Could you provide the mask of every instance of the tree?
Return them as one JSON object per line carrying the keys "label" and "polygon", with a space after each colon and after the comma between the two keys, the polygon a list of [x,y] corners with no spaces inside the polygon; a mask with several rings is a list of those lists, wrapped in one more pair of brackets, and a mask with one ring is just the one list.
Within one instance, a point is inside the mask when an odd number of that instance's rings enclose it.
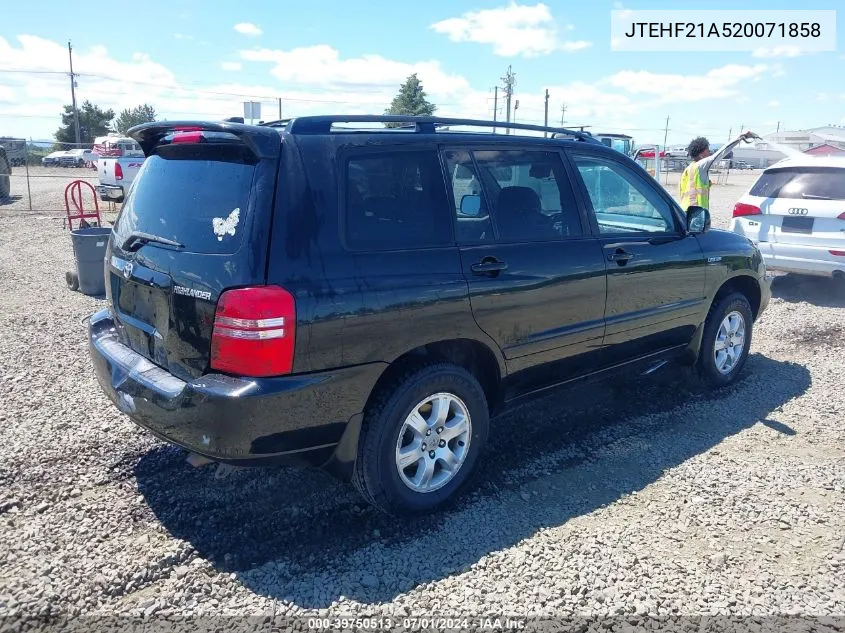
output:
{"label": "tree", "polygon": [[[80,139],[82,143],[93,143],[96,137],[105,135],[109,132],[111,123],[115,115],[112,109],[105,110],[87,100],[85,100],[79,110]],[[62,114],[62,125],[55,134],[56,141],[60,144],[75,144],[75,130],[73,109],[72,105],[66,105]]]}
{"label": "tree", "polygon": [[[407,78],[404,83],[400,86],[399,91],[392,101],[390,106],[385,112],[385,114],[432,116],[436,110],[437,106],[426,99],[426,94],[416,72]],[[395,127],[402,124],[396,123],[388,123],[386,127]]]}
{"label": "tree", "polygon": [[152,122],[156,120],[156,113],[154,107],[148,104],[144,104],[131,109],[124,109],[117,117],[114,122],[114,127],[116,131],[125,135],[130,128],[143,123]]}

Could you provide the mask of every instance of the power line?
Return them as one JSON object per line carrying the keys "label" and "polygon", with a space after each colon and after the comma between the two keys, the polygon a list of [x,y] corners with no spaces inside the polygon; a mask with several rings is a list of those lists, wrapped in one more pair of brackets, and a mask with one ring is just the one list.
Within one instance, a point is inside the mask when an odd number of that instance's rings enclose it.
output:
{"label": "power line", "polygon": [[[155,87],[163,90],[193,92],[238,97],[247,97],[254,98],[260,96],[255,94],[240,93],[220,91],[197,88],[186,88],[181,86],[194,86],[203,85],[196,82],[184,81],[180,82],[180,86],[169,86],[159,83],[134,80],[97,73],[77,72],[75,76],[107,80],[132,85]],[[0,69],[0,73],[45,74],[66,75],[66,72],[58,71],[25,70],[11,69]],[[391,89],[386,87],[385,90],[362,90],[352,87],[352,91],[358,94],[389,95]],[[276,96],[265,96],[269,100],[275,100]],[[457,104],[440,104],[444,105],[459,105]],[[353,103],[351,102],[337,102],[341,103]],[[336,90],[337,86],[331,88]]]}

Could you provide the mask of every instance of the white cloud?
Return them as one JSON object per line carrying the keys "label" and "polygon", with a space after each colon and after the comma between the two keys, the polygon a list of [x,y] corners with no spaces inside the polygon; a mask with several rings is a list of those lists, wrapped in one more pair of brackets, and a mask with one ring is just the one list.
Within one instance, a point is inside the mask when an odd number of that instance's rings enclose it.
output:
{"label": "white cloud", "polygon": [[[452,42],[472,42],[492,45],[495,54],[506,57],[519,56],[530,57],[547,54],[557,51],[573,52],[589,47],[591,43],[583,40],[573,41],[560,41],[557,25],[548,6],[541,3],[534,5],[522,5],[512,1],[506,7],[467,12],[460,17],[446,19],[432,24],[431,28],[437,32],[447,35]],[[568,25],[565,29],[572,30]]]}
{"label": "white cloud", "polygon": [[232,71],[238,71],[242,70],[242,64],[239,62],[225,61],[220,63],[221,70]]}
{"label": "white cloud", "polygon": [[427,92],[432,95],[447,96],[470,89],[468,82],[464,77],[445,72],[438,61],[425,61],[414,63],[398,62],[376,55],[365,55],[354,58],[342,58],[337,50],[325,44],[288,50],[270,49],[249,49],[238,52],[244,61],[272,63],[271,74],[287,84],[309,85],[324,88],[340,88],[383,91],[392,96],[400,84],[412,73],[418,74]]}
{"label": "white cloud", "polygon": [[612,17],[615,19],[623,19],[629,17],[633,13],[631,9],[626,9],[622,2],[618,1],[613,3],[613,12]]}
{"label": "white cloud", "polygon": [[193,40],[195,39],[193,35],[180,33],[180,32],[174,33],[174,35],[175,39],[183,40]]}
{"label": "white cloud", "polygon": [[790,58],[797,57],[803,54],[800,47],[793,45],[780,45],[769,48],[770,47],[763,47],[756,49],[752,52],[752,56],[758,58],[768,58],[785,57]]}
{"label": "white cloud", "polygon": [[675,102],[679,101],[694,102],[728,97],[736,95],[744,81],[761,79],[768,67],[762,64],[750,66],[732,64],[711,70],[703,75],[671,74],[653,73],[649,71],[619,71],[605,80],[611,85],[631,94],[641,94],[654,95],[661,102]]}
{"label": "white cloud", "polygon": [[774,108],[776,108],[780,106],[780,102],[777,100],[771,100],[767,102],[767,107]]}
{"label": "white cloud", "polygon": [[[89,100],[104,108],[119,110],[145,103],[153,104],[160,117],[170,119],[217,119],[241,114],[244,100],[262,100],[265,118],[276,118],[279,98],[283,98],[283,115],[290,116],[338,112],[359,113],[382,113],[407,75],[418,72],[430,99],[438,105],[440,114],[487,117],[492,113],[486,92],[473,91],[465,77],[445,72],[437,61],[399,62],[376,56],[344,58],[328,45],[288,51],[259,50],[243,55],[241,61],[220,62],[217,67],[247,66],[243,61],[251,59],[267,62],[265,77],[249,84],[222,82],[200,85],[178,80],[173,72],[143,52],[116,59],[104,46],[74,49],[74,68],[79,73],[77,95],[79,101]],[[59,126],[62,109],[70,100],[66,71],[67,50],[66,44],[26,35],[8,41],[0,36],[0,58],[4,69],[42,72],[38,73],[19,72],[4,74],[0,97],[0,127],[3,134],[48,139]],[[253,69],[252,77],[263,75]],[[283,68],[288,63],[295,68]]]}
{"label": "white cloud", "polygon": [[247,22],[243,22],[234,25],[234,30],[239,33],[244,35],[251,36],[260,36],[263,32],[258,26],[253,23]]}
{"label": "white cloud", "polygon": [[[464,76],[448,72],[436,59],[398,61],[375,55],[345,57],[328,44],[288,50],[262,49],[241,50],[238,58],[213,63],[219,80],[198,85],[189,74],[181,78],[157,60],[157,53],[130,52],[98,46],[74,49],[74,68],[80,73],[77,97],[117,111],[143,103],[151,103],[163,119],[218,119],[242,114],[243,100],[262,101],[264,118],[277,118],[278,98],[282,98],[283,116],[344,112],[352,114],[381,113],[409,74],[417,72],[440,115],[488,119],[492,116],[493,96],[482,77],[474,78],[472,83]],[[520,100],[516,121],[543,123],[543,88],[550,88],[550,123],[560,123],[560,104],[566,103],[566,123],[629,132],[638,138],[648,134],[635,128],[660,128],[658,140],[662,141],[662,117],[671,113],[673,127],[682,125],[684,117],[669,105],[678,101],[681,112],[688,107],[679,91],[715,101],[730,93],[731,103],[741,103],[749,92],[741,90],[744,79],[770,75],[765,66],[726,66],[692,78],[661,74],[626,71],[585,81],[531,87],[530,93],[517,86],[516,98]],[[48,139],[59,126],[59,114],[70,99],[66,71],[66,44],[32,36],[21,36],[15,40],[0,39],[0,57],[3,67],[12,70],[38,70],[50,73],[4,73],[0,93],[0,133]],[[239,63],[247,73],[223,72],[224,63],[228,69]],[[696,127],[707,127],[696,118]],[[241,83],[243,76],[254,78]],[[653,84],[658,88],[642,89]]]}
{"label": "white cloud", "polygon": [[825,102],[830,100],[830,96],[828,93],[824,92],[818,92],[816,96],[816,100],[820,102]]}

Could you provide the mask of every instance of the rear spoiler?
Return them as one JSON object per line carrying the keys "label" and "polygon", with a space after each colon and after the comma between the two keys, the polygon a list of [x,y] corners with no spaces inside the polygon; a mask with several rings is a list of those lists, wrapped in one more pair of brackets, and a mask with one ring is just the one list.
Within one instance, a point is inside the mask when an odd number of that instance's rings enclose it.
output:
{"label": "rear spoiler", "polygon": [[199,132],[206,131],[232,134],[237,137],[259,158],[277,158],[280,154],[281,137],[277,128],[250,126],[233,122],[199,121],[168,121],[145,123],[131,128],[128,132],[128,136],[138,142],[144,152],[145,156],[149,156],[153,151],[167,136],[186,128]]}

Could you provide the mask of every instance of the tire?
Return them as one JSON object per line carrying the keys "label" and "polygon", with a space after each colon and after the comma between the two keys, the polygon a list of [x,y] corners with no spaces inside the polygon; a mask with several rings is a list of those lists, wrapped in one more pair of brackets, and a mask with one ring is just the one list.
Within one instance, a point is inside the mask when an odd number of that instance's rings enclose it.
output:
{"label": "tire", "polygon": [[[453,501],[471,478],[487,440],[489,428],[489,411],[484,391],[474,376],[461,367],[448,363],[433,363],[428,365],[412,367],[379,390],[365,414],[352,481],[354,486],[370,504],[390,515],[416,514],[433,511]],[[436,417],[434,405],[440,406],[449,401],[447,422],[421,426],[435,439],[440,431],[451,436],[460,428],[465,428],[464,434],[431,444],[431,438],[406,426],[407,419],[416,410],[423,425]],[[433,474],[430,478],[430,490],[424,491],[414,489],[411,480],[425,471],[430,463]],[[410,456],[420,456],[401,473],[398,465],[399,451],[403,446]],[[442,456],[450,455],[460,460],[454,472],[450,473]],[[460,411],[466,411],[469,425],[460,424]],[[430,398],[435,398],[430,410],[425,403]],[[435,450],[421,449],[426,441]]]}
{"label": "tire", "polygon": [[[712,306],[705,323],[698,363],[699,376],[710,386],[716,388],[727,386],[736,380],[746,361],[751,344],[753,327],[753,317],[750,304],[747,298],[742,293],[733,293],[715,302]],[[739,327],[734,335],[730,333],[737,321],[735,315],[741,316],[742,338],[742,348],[730,345],[731,341],[735,343],[739,340]],[[717,354],[716,346],[724,347],[727,341],[728,345],[723,354]],[[726,322],[730,314],[734,319],[730,322]]]}
{"label": "tire", "polygon": [[3,156],[0,156],[0,200],[4,200],[10,196],[10,187],[11,183],[10,180],[11,168],[7,157]]}

